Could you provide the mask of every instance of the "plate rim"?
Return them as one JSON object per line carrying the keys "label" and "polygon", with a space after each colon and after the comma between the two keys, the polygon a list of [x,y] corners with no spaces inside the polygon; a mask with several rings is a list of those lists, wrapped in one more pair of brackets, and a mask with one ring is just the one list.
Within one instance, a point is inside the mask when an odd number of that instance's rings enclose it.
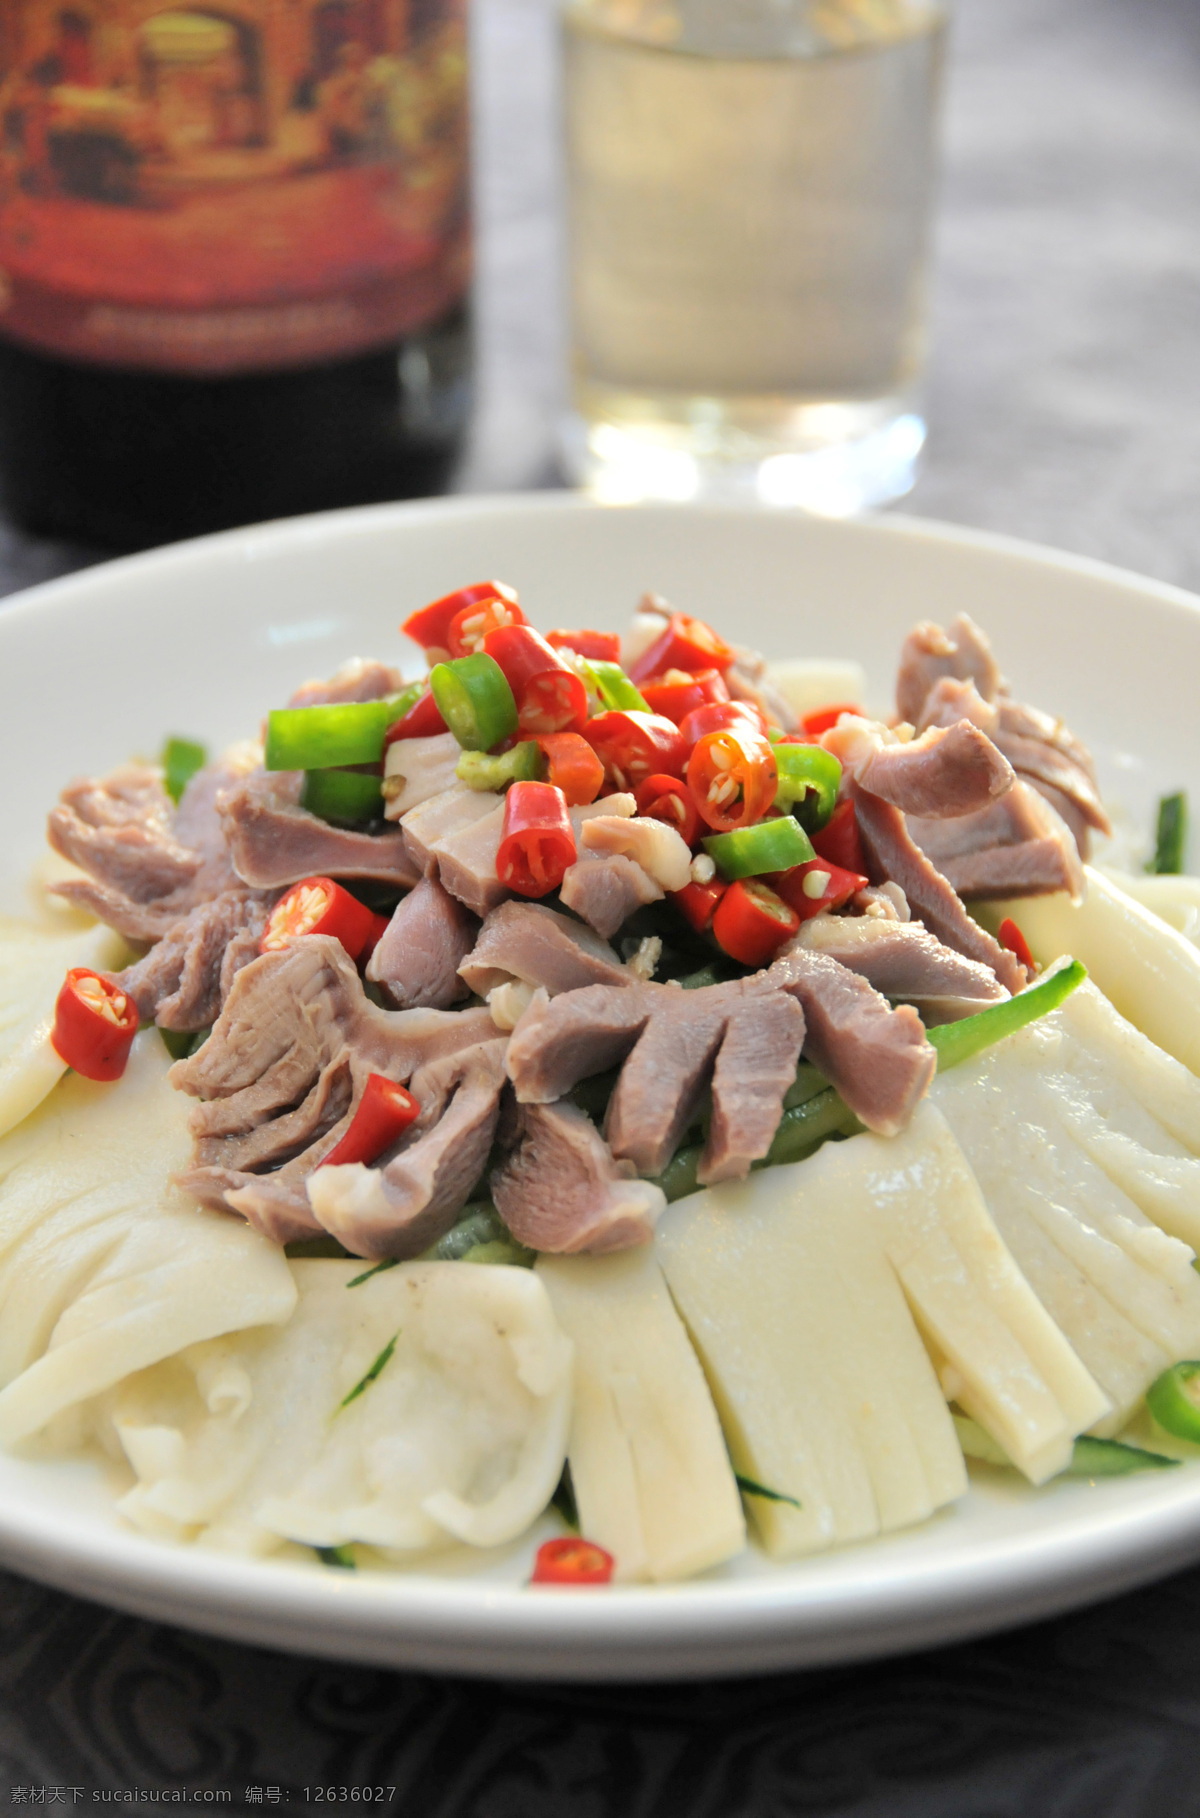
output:
{"label": "plate rim", "polygon": [[[845,1588],[770,1576],[655,1586],[624,1586],[584,1606],[522,1586],[396,1573],[341,1574],[301,1562],[241,1559],[90,1524],[73,1532],[69,1515],[31,1505],[6,1486],[0,1490],[0,1558],[40,1581],[141,1614],[261,1645],[397,1666],[518,1678],[672,1679],[830,1665],[965,1638],[1057,1613],[1164,1575],[1200,1556],[1199,1477],[1151,1504],[1096,1509],[1091,1520],[1045,1535],[991,1558],[909,1562],[899,1575],[855,1548],[862,1570],[853,1609],[847,1610]],[[20,590],[0,601],[0,646],[5,625],[131,578],[171,574],[216,560],[255,563],[299,547],[404,527],[499,515],[526,519],[614,511],[662,520],[696,517],[745,523],[785,519],[896,539],[979,551],[1134,591],[1191,618],[1200,613],[1200,594],[1103,561],[999,533],[907,514],[877,514],[840,521],[734,505],[603,505],[569,492],[462,495],[338,510],[230,530],[109,560]]]}

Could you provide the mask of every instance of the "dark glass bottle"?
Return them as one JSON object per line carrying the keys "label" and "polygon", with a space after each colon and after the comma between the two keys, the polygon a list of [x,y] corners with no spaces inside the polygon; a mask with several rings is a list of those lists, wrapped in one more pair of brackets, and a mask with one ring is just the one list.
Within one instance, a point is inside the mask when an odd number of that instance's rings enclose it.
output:
{"label": "dark glass bottle", "polygon": [[123,549],[314,509],[434,492],[446,485],[469,409],[467,110],[463,0],[256,0],[253,6],[148,11],[141,0],[111,0],[102,28],[84,7],[47,7],[42,0],[6,0],[0,8],[0,493],[9,512],[29,528]]}

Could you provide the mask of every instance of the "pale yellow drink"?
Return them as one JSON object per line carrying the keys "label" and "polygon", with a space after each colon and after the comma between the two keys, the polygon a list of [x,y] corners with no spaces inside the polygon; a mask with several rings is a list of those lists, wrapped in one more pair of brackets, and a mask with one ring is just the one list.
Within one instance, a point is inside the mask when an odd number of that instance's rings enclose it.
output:
{"label": "pale yellow drink", "polygon": [[[761,468],[775,456],[821,456],[832,447],[844,470],[861,444],[877,467],[882,438],[919,447],[922,431],[916,398],[924,358],[927,250],[944,7],[911,0],[834,0],[820,6],[729,0],[656,8],[607,0],[576,0],[565,16],[572,375],[575,408],[586,429],[592,469],[620,467],[621,444],[652,473],[656,449],[668,481],[695,467],[699,494],[736,475],[763,491]],[[899,489],[876,475],[873,503]],[[630,476],[607,473],[618,493]],[[870,474],[853,482],[871,491]]]}

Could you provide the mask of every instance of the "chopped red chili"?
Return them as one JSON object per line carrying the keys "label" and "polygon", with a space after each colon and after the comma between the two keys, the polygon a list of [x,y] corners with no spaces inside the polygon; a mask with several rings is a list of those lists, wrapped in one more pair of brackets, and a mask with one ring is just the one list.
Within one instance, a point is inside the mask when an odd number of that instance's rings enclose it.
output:
{"label": "chopped red chili", "polygon": [[260,943],[260,954],[284,948],[292,938],[314,934],[329,935],[339,940],[351,958],[357,961],[372,934],[375,918],[372,911],[331,878],[318,876],[303,880],[290,888],[272,910]]}
{"label": "chopped red chili", "polygon": [[384,739],[384,751],[396,741],[409,738],[434,736],[447,730],[446,723],[434,700],[431,689],[427,688],[407,714],[387,728]]}
{"label": "chopped red chili", "polygon": [[733,663],[735,654],[731,647],[705,623],[681,613],[672,613],[664,630],[629,669],[630,677],[636,683],[671,669],[679,669],[692,673],[714,668],[725,670]]}
{"label": "chopped red chili", "polygon": [[371,1163],[393,1145],[420,1113],[420,1103],[404,1086],[382,1075],[372,1073],[368,1077],[361,1099],[343,1135],[318,1166]]}
{"label": "chopped red chili", "polygon": [[815,851],[820,858],[851,872],[866,872],[867,868],[853,802],[847,798],[838,804],[826,826],[810,836]]}
{"label": "chopped red chili", "polygon": [[546,634],[548,643],[555,649],[568,649],[587,659],[620,663],[620,638],[618,634],[585,629],[576,631],[564,630],[553,630]]}
{"label": "chopped red chili", "polygon": [[745,720],[722,731],[707,733],[693,748],[687,767],[687,781],[701,818],[719,833],[754,824],[763,819],[774,802],[778,781],[777,763],[768,740]]}
{"label": "chopped red chili", "polygon": [[820,913],[842,907],[861,889],[866,888],[869,881],[865,875],[842,868],[831,861],[819,857],[785,871],[771,874],[767,880],[775,891],[797,914],[802,922]]}
{"label": "chopped red chili", "polygon": [[537,1550],[531,1584],[574,1587],[597,1586],[611,1583],[615,1567],[614,1557],[596,1544],[580,1537],[569,1536],[546,1541]]}
{"label": "chopped red chili", "polygon": [[547,765],[546,780],[562,790],[568,806],[585,805],[595,800],[604,782],[604,766],[594,750],[581,734],[568,731],[538,736],[537,743],[544,755]]}
{"label": "chopped red chili", "polygon": [[678,891],[670,893],[670,898],[696,932],[705,933],[711,925],[716,908],[729,887],[723,880],[716,878],[706,884],[691,882]]}
{"label": "chopped red chili", "polygon": [[802,721],[803,730],[809,738],[815,739],[835,726],[843,713],[865,717],[864,711],[859,705],[846,703],[833,705],[803,716]]}
{"label": "chopped red chili", "polygon": [[746,966],[760,966],[774,954],[780,945],[798,930],[801,917],[774,891],[759,879],[736,880],[725,892],[713,916],[712,931],[721,949]]}
{"label": "chopped red chili", "polygon": [[57,998],[50,1038],[54,1050],[67,1065],[85,1077],[95,1081],[110,1082],[122,1076],[139,1023],[139,1014],[133,998],[117,985],[89,967],[70,968]]}
{"label": "chopped red chili", "polygon": [[584,735],[603,763],[607,780],[618,790],[634,789],[650,775],[657,773],[683,776],[687,748],[679,729],[662,716],[631,710],[614,710],[597,715],[586,724]]}
{"label": "chopped red chili", "polygon": [[440,598],[410,615],[402,624],[401,631],[428,652],[449,653],[450,624],[460,611],[483,600],[498,599],[517,605],[516,591],[502,582],[492,580],[469,585]]}
{"label": "chopped red chili", "polygon": [[689,788],[678,779],[664,774],[652,774],[639,785],[635,793],[638,811],[641,815],[658,819],[676,828],[688,845],[694,845],[700,831],[700,818]]}
{"label": "chopped red chili", "polygon": [[1032,972],[1036,969],[1036,962],[1020,927],[1013,919],[1005,917],[1001,922],[997,936],[1000,945],[1013,953],[1022,965]]}
{"label": "chopped red chili", "polygon": [[577,855],[575,836],[562,790],[550,784],[538,782],[516,782],[509,788],[505,801],[501,840],[497,855],[496,869],[498,880],[517,893],[529,897],[541,897],[557,887]]}
{"label": "chopped red chili", "polygon": [[587,691],[583,679],[533,628],[523,625],[497,628],[484,638],[484,652],[496,662],[510,685],[516,705],[520,729],[535,736],[569,730],[582,731],[587,719]]}
{"label": "chopped red chili", "polygon": [[652,677],[641,683],[640,688],[650,710],[669,718],[678,726],[693,711],[706,705],[728,702],[730,697],[723,676],[719,670],[712,668],[692,675],[680,670],[673,670]]}

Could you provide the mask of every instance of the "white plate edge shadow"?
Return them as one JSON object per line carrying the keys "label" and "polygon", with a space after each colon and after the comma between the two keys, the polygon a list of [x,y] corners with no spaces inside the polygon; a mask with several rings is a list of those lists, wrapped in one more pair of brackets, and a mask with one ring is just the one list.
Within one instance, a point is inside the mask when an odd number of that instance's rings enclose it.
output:
{"label": "white plate edge shadow", "polygon": [[[827,1586],[801,1562],[751,1578],[617,1592],[585,1603],[498,1584],[396,1574],[348,1582],[349,1574],[174,1549],[99,1523],[80,1533],[12,1492],[0,1460],[0,1558],[37,1578],[137,1613],[263,1644],[385,1664],[524,1677],[641,1678],[751,1672],[864,1658],[969,1636],[1053,1613],[1152,1578],[1200,1556],[1200,1486],[1175,1479],[1126,1507],[1121,1497],[1053,1535],[1025,1536],[1016,1544],[980,1543],[981,1557],[887,1571],[888,1540],[820,1558],[853,1563]],[[446,499],[333,513],[230,532],[125,558],[44,583],[0,602],[0,648],[6,623],[119,584],[124,575],[170,579],[198,564],[269,563],[272,555],[312,544],[498,515],[537,523],[547,514],[614,512],[676,524],[697,512],[689,507],[598,507],[567,493]],[[1125,590],[1195,618],[1200,600],[1180,589],[1098,562],[999,535],[915,518],[875,517],[839,529],[980,552]],[[738,525],[773,521],[764,514],[717,506],[700,515]]]}

